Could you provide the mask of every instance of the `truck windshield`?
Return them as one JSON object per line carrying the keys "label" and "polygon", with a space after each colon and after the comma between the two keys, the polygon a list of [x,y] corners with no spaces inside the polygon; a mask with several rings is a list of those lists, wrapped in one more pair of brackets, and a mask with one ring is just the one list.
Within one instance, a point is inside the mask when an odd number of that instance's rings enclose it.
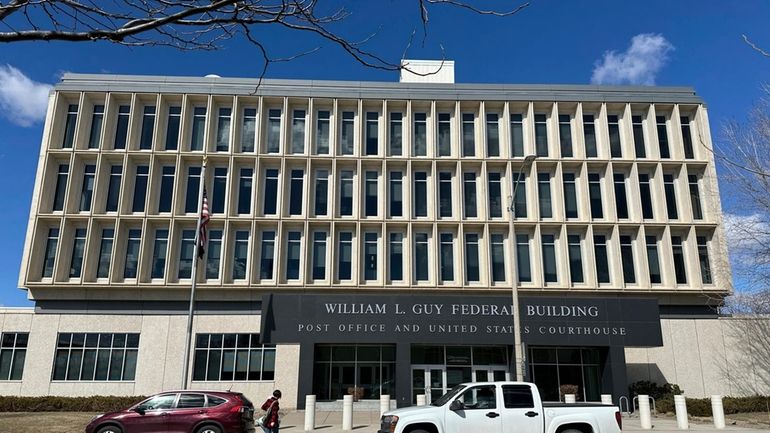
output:
{"label": "truck windshield", "polygon": [[442,396],[436,400],[431,403],[431,405],[436,406],[442,406],[457,395],[461,390],[466,387],[463,385],[457,385]]}

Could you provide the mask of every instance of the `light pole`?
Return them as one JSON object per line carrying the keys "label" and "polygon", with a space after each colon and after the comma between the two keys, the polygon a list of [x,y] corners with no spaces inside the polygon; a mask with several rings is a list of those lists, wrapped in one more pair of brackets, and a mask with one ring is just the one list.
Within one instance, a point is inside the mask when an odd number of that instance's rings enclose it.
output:
{"label": "light pole", "polygon": [[[512,277],[512,282],[511,286],[515,341],[514,348],[515,368],[517,381],[523,381],[524,377],[524,368],[525,356],[521,333],[521,323],[519,311],[518,278],[518,274],[515,279]],[[511,270],[515,269],[516,264],[515,257],[514,220],[516,216],[515,200],[518,187],[523,173],[526,167],[536,159],[536,155],[527,155],[521,165],[515,179],[512,194],[510,198],[509,215],[509,237],[512,247],[511,262]]]}

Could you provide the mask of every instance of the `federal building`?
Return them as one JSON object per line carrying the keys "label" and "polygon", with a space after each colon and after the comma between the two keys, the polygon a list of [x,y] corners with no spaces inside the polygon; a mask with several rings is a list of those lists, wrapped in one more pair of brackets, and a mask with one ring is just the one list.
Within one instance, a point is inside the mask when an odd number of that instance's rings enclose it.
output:
{"label": "federal building", "polygon": [[281,388],[286,407],[303,407],[305,395],[316,394],[318,401],[335,401],[350,393],[365,401],[387,393],[400,406],[413,404],[420,393],[432,400],[461,381],[515,379],[513,296],[518,295],[526,378],[538,385],[546,400],[559,401],[562,385],[577,385],[579,400],[593,401],[606,392],[617,402],[637,380],[679,384],[688,396],[752,394],[760,380],[756,356],[745,348],[742,320],[718,315],[717,307],[732,290],[707,107],[692,88],[564,85],[454,84],[453,64],[447,61],[439,74],[425,76],[404,72],[398,82],[356,82],[192,77],[65,74],[50,94],[18,283],[35,305],[30,309],[0,309],[0,395],[144,395],[183,387],[184,355],[200,185],[204,183],[210,216],[203,256],[198,263],[189,388],[240,390],[256,401]]}

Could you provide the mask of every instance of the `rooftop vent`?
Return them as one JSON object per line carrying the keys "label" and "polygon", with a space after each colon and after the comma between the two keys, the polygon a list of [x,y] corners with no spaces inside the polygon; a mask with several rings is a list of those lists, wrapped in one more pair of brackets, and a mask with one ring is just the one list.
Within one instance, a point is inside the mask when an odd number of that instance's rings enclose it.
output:
{"label": "rooftop vent", "polygon": [[454,70],[454,66],[455,62],[450,60],[412,60],[404,59],[401,63],[403,67],[400,74],[400,82],[405,83],[455,83]]}

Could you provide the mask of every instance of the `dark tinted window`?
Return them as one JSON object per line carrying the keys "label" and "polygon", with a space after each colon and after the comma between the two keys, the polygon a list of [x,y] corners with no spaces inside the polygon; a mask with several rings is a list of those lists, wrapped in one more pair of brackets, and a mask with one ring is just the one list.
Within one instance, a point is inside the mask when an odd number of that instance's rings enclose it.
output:
{"label": "dark tinted window", "polygon": [[177,409],[192,408],[199,408],[205,406],[205,396],[202,394],[181,394],[176,407]]}
{"label": "dark tinted window", "polygon": [[208,394],[208,398],[206,406],[209,407],[214,407],[222,404],[226,402],[227,400],[215,396],[209,395]]}
{"label": "dark tinted window", "polygon": [[534,403],[531,390],[529,386],[517,385],[503,385],[502,388],[503,392],[504,406],[506,408],[534,408]]}

